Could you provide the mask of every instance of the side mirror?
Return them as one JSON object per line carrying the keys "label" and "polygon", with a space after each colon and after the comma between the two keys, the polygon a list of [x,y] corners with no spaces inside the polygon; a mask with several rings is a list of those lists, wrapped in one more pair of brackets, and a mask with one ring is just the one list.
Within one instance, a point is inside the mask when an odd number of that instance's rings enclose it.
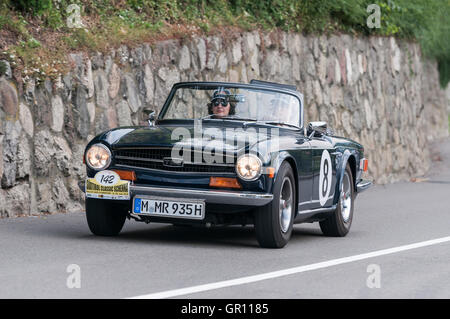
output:
{"label": "side mirror", "polygon": [[155,124],[156,116],[156,112],[154,110],[144,109],[143,112],[146,117],[147,115],[148,121],[149,126],[154,126]]}
{"label": "side mirror", "polygon": [[308,134],[311,136],[316,134],[314,133],[317,133],[321,135],[326,135],[327,133],[327,123],[323,121],[317,121],[315,122],[310,122],[308,126]]}

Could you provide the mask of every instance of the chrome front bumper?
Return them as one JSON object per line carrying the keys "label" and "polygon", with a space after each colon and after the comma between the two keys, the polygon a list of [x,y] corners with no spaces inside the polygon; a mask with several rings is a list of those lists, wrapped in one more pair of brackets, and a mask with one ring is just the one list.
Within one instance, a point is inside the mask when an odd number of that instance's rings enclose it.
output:
{"label": "chrome front bumper", "polygon": [[[273,194],[267,193],[261,193],[241,191],[215,190],[208,190],[171,188],[139,185],[130,185],[130,197],[132,198],[136,195],[145,195],[167,197],[198,199],[203,199],[206,203],[217,204],[241,205],[256,206],[263,206],[269,203],[273,200]],[[84,193],[84,181],[78,183],[80,188]]]}

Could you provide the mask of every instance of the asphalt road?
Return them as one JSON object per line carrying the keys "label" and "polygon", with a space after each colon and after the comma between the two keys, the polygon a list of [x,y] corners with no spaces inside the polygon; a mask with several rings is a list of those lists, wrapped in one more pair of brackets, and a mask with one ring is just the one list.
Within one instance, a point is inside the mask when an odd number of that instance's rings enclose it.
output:
{"label": "asphalt road", "polygon": [[[165,296],[157,293],[170,291],[165,295],[180,298],[450,298],[450,138],[440,145],[441,152],[433,155],[441,161],[435,161],[427,178],[418,182],[404,182],[383,186],[374,186],[356,199],[355,216],[351,231],[346,238],[329,238],[322,235],[318,224],[296,224],[292,239],[284,249],[274,250],[258,248],[252,227],[237,227],[204,229],[178,228],[161,224],[145,224],[127,221],[120,236],[115,238],[100,238],[90,234],[83,213],[59,214],[42,217],[32,217],[0,220],[0,298],[100,298],[155,297]],[[75,274],[66,271],[70,264],[79,265],[81,288],[67,288],[67,278]],[[290,274],[272,272],[292,269]],[[423,247],[404,246],[421,242]],[[426,242],[440,238],[442,242]],[[363,254],[378,252],[372,255]]]}

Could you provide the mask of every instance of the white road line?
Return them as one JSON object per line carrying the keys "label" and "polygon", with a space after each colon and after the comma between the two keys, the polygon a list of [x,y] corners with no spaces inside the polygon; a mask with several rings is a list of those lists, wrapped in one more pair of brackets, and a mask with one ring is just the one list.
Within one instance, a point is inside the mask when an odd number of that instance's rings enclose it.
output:
{"label": "white road line", "polygon": [[301,266],[250,276],[201,285],[166,291],[132,297],[129,299],[158,299],[174,297],[213,290],[223,288],[251,283],[304,272],[325,268],[366,259],[405,251],[424,247],[438,244],[446,242],[450,242],[450,236],[430,240],[376,251],[327,261]]}

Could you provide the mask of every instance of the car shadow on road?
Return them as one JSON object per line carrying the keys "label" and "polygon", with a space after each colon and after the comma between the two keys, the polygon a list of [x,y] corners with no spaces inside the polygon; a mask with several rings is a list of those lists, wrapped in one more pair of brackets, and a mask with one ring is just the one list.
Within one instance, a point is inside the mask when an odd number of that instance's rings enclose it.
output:
{"label": "car shadow on road", "polygon": [[[204,246],[227,246],[247,248],[250,247],[259,247],[256,239],[256,235],[253,226],[230,226],[206,228],[197,227],[164,225],[156,228],[135,230],[127,230],[121,233],[120,238],[121,241],[132,241],[148,243],[149,242],[154,243],[169,244],[192,244]],[[314,237],[323,237],[319,229],[307,229],[295,226],[291,237],[290,244],[297,242],[306,242],[310,240],[314,240]]]}
{"label": "car shadow on road", "polygon": [[163,225],[159,225],[148,229],[130,230],[125,230],[120,235],[120,240],[130,242],[130,241],[142,243],[163,244],[165,245],[170,244],[191,244],[197,246],[216,246],[253,247],[258,246],[254,234],[253,227],[219,227],[205,228],[184,226]]}
{"label": "car shadow on road", "polygon": [[[88,242],[105,243],[114,242],[115,244],[126,243],[150,244],[155,245],[195,245],[195,247],[218,247],[216,246],[229,247],[254,248],[259,247],[253,226],[217,226],[209,228],[201,227],[179,226],[174,226],[170,224],[157,224],[143,225],[127,222],[119,236],[115,237],[105,237],[92,235],[84,221],[79,220],[77,215],[75,223],[64,224],[56,227],[51,223],[44,222],[38,223],[33,227],[27,231],[43,236],[61,239],[79,240],[85,243]],[[294,225],[293,233],[289,243],[291,245],[298,243],[306,243],[314,241],[323,236],[319,228],[304,224],[302,225]]]}

